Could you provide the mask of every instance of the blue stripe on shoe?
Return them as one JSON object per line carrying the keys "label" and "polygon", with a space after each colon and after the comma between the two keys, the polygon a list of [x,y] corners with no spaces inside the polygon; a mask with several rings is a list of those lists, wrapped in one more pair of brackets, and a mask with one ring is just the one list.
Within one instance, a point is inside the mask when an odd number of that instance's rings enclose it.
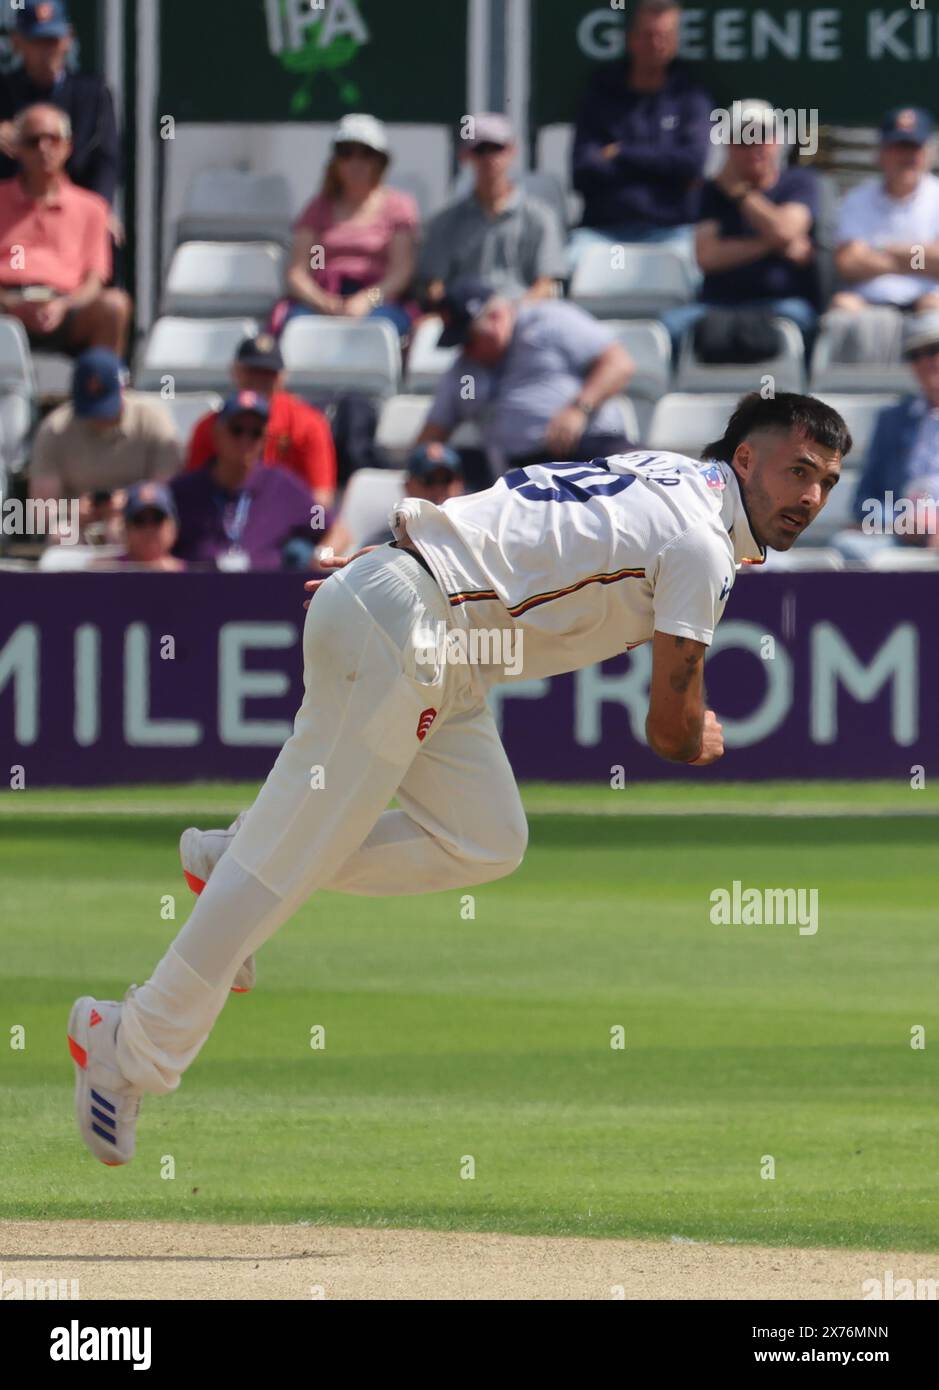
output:
{"label": "blue stripe on shoe", "polygon": [[114,1114],[116,1113],[116,1106],[109,1102],[92,1088],[90,1092],[92,1100]]}
{"label": "blue stripe on shoe", "polygon": [[92,1104],[91,1109],[92,1115],[103,1123],[109,1125],[112,1129],[116,1127],[116,1120],[112,1117],[99,1110]]}
{"label": "blue stripe on shoe", "polygon": [[110,1143],[116,1146],[116,1136],[107,1130],[103,1129],[97,1124],[93,1123],[91,1127],[93,1132]]}

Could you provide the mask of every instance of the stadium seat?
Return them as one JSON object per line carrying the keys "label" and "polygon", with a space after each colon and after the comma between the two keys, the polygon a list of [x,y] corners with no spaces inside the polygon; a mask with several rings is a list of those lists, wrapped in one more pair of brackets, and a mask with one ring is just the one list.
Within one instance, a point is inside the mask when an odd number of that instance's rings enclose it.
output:
{"label": "stadium seat", "polygon": [[358,547],[386,523],[389,511],[403,496],[406,473],[402,470],[393,470],[361,468],[352,473],[343,497],[338,520],[352,535],[351,550]]}
{"label": "stadium seat", "polygon": [[160,391],[139,392],[140,395],[166,410],[173,419],[180,441],[184,444],[188,443],[195,425],[206,414],[220,409],[224,398],[216,392],[197,392],[178,394],[165,399]]}
{"label": "stadium seat", "polygon": [[432,403],[430,396],[401,394],[390,398],[383,405],[376,433],[376,444],[394,457],[404,457],[411,451],[428,415]]}
{"label": "stadium seat", "polygon": [[74,363],[72,358],[64,354],[34,351],[32,357],[36,383],[36,395],[38,400],[45,403],[62,401],[70,395]]}
{"label": "stadium seat", "polygon": [[580,223],[584,204],[583,196],[571,188],[574,127],[569,123],[558,123],[541,127],[538,133],[536,159],[538,171],[552,175],[566,191],[567,226],[572,227]]}
{"label": "stadium seat", "polygon": [[455,348],[439,348],[437,344],[443,327],[441,319],[437,316],[430,316],[421,321],[412,335],[405,382],[407,390],[412,393],[433,393],[440,377],[458,357],[459,351]]}
{"label": "stadium seat", "polygon": [[186,242],[176,249],[168,272],[163,298],[163,313],[177,316],[214,317],[242,314],[266,316],[283,292],[284,255],[283,248],[272,242]]}
{"label": "stadium seat", "polygon": [[630,443],[638,445],[642,440],[642,433],[635,403],[627,396],[620,396],[615,398],[615,403],[621,412],[623,421],[623,431]]}
{"label": "stadium seat", "polygon": [[812,393],[907,392],[913,389],[913,377],[901,354],[903,322],[900,312],[890,306],[876,306],[856,315],[842,311],[829,311],[822,320],[812,359],[810,379]]}
{"label": "stadium seat", "polygon": [[783,347],[778,356],[761,362],[738,364],[714,365],[702,363],[695,357],[692,332],[685,333],[682,343],[675,385],[679,392],[700,392],[717,391],[742,393],[760,388],[763,376],[772,376],[775,391],[801,392],[804,388],[804,344],[800,329],[790,320],[775,316],[774,321],[783,336]]}
{"label": "stadium seat", "polygon": [[0,438],[2,442],[2,459],[0,463],[0,489],[5,491],[7,480],[4,474],[15,474],[22,470],[26,457],[26,446],[33,426],[35,411],[35,379],[26,333],[20,321],[13,317],[2,316],[0,320]]}
{"label": "stadium seat", "polygon": [[852,435],[853,445],[849,458],[851,467],[855,469],[863,465],[879,412],[897,403],[899,396],[895,394],[855,394],[813,393],[843,416]]}
{"label": "stadium seat", "polygon": [[939,571],[939,551],[933,548],[928,549],[903,545],[876,548],[872,553],[868,565],[870,569],[878,572],[903,571]]}
{"label": "stadium seat", "polygon": [[768,551],[765,563],[754,568],[751,572],[755,574],[778,571],[843,571],[846,567],[845,559],[838,550],[826,546],[812,547],[802,540],[787,552]]}
{"label": "stadium seat", "polygon": [[567,201],[565,193],[565,186],[552,172],[536,171],[522,175],[520,183],[525,192],[540,201],[556,215],[561,236],[562,244],[566,241],[569,227]]}
{"label": "stadium seat", "polygon": [[290,186],[282,174],[262,174],[233,169],[208,169],[194,176],[187,189],[182,213],[177,230],[177,241],[275,241],[282,244],[289,243],[292,212]]}
{"label": "stadium seat", "polygon": [[230,370],[236,349],[244,338],[256,335],[259,330],[256,320],[247,318],[194,319],[166,316],[155,322],[139,356],[135,384],[140,390],[160,390],[168,379],[173,383],[176,391],[216,391],[227,393],[231,388]]}
{"label": "stadium seat", "polygon": [[728,420],[739,399],[738,394],[700,394],[676,392],[665,395],[657,402],[645,442],[651,450],[675,452],[699,459],[706,444],[723,436]]}
{"label": "stadium seat", "polygon": [[669,336],[663,324],[656,320],[642,320],[607,321],[605,325],[630,354],[635,364],[635,371],[627,389],[632,400],[638,397],[648,401],[656,401],[668,391],[671,372],[671,346]]}
{"label": "stadium seat", "polygon": [[323,316],[305,316],[289,321],[280,342],[291,390],[311,400],[324,401],[346,392],[375,397],[389,397],[398,390],[401,372],[401,356],[399,336],[389,322],[379,319],[349,321]]}
{"label": "stadium seat", "polygon": [[108,546],[47,544],[39,557],[38,570],[45,573],[56,573],[79,572],[87,569],[96,562],[104,560],[117,560],[122,552],[122,548],[118,546]]}
{"label": "stadium seat", "polygon": [[570,287],[570,300],[599,318],[644,318],[658,316],[663,310],[690,302],[694,294],[687,262],[682,256],[665,247],[618,243],[587,246],[580,257]]}

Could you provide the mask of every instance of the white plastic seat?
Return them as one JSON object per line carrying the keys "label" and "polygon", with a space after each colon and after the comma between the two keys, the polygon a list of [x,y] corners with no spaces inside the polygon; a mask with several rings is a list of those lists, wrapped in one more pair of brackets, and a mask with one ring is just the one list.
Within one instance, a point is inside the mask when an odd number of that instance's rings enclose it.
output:
{"label": "white plastic seat", "polygon": [[890,306],[874,306],[857,315],[842,311],[831,311],[822,318],[812,357],[810,378],[812,393],[820,395],[834,393],[904,393],[914,389],[914,379],[911,369],[901,356],[903,320],[899,311]]}
{"label": "white plastic seat", "polygon": [[163,312],[167,315],[220,317],[238,314],[266,315],[283,292],[284,250],[273,242],[186,242],[176,249],[168,272],[163,299]]}
{"label": "white plastic seat", "polygon": [[404,470],[392,470],[363,468],[355,471],[350,478],[344,493],[338,520],[351,534],[350,550],[354,550],[386,525],[389,511],[403,498],[406,474]]}
{"label": "white plastic seat", "polygon": [[247,318],[195,319],[165,316],[155,322],[140,355],[134,384],[141,390],[159,390],[167,380],[172,382],[177,392],[214,390],[225,393],[231,389],[230,371],[236,350],[243,339],[258,334],[257,320]]}
{"label": "white plastic seat", "polygon": [[187,189],[177,232],[177,241],[247,241],[272,240],[282,244],[289,242],[293,210],[289,182],[283,174],[261,174],[232,169],[208,169],[194,176]]}
{"label": "white plastic seat", "polygon": [[187,444],[197,423],[207,414],[219,410],[223,403],[223,396],[216,392],[200,392],[182,393],[166,398],[158,391],[136,393],[163,408],[172,418],[176,427],[178,437],[183,444]]}
{"label": "white plastic seat", "polygon": [[410,453],[430,411],[433,399],[427,395],[400,394],[390,398],[385,402],[380,415],[376,433],[376,443],[392,455],[401,456]]}
{"label": "white plastic seat", "polygon": [[435,389],[439,379],[459,356],[459,348],[440,348],[437,344],[443,328],[443,320],[435,315],[422,320],[412,335],[405,382],[408,393],[432,393]]}
{"label": "white plastic seat", "polygon": [[761,362],[719,365],[702,363],[695,357],[691,330],[684,335],[680,352],[675,387],[679,392],[703,392],[716,391],[744,393],[760,387],[763,376],[772,376],[775,392],[802,392],[804,388],[804,344],[801,331],[793,321],[780,317],[774,317],[773,321],[782,334],[782,348],[777,356]]}
{"label": "white plastic seat", "polygon": [[588,245],[579,257],[570,288],[570,300],[599,318],[644,318],[661,314],[664,310],[691,302],[695,294],[686,260],[668,247],[617,243]]}
{"label": "white plastic seat", "polygon": [[739,399],[737,394],[675,392],[665,395],[656,404],[645,444],[652,450],[675,452],[694,458],[700,458],[707,443],[722,438],[729,418]]}
{"label": "white plastic seat", "polygon": [[556,216],[562,241],[566,240],[569,224],[569,215],[565,191],[566,181],[564,183],[553,173],[546,171],[535,171],[523,175],[520,181],[525,192],[548,207]]}
{"label": "white plastic seat", "polygon": [[280,343],[291,389],[310,399],[325,400],[345,392],[375,397],[389,397],[398,391],[401,372],[401,356],[399,336],[388,321],[380,319],[349,321],[322,316],[305,316],[288,322]]}
{"label": "white plastic seat", "polygon": [[572,123],[557,123],[541,127],[537,137],[537,166],[539,171],[550,174],[556,178],[564,188],[568,226],[574,226],[580,222],[584,204],[583,196],[571,188],[574,127]]}
{"label": "white plastic seat", "polygon": [[860,393],[842,394],[827,393],[812,393],[837,411],[844,419],[851,433],[853,442],[851,453],[849,457],[851,466],[855,468],[862,466],[876,425],[877,419],[881,411],[897,403],[899,394],[864,394]]}
{"label": "white plastic seat", "polygon": [[637,320],[607,321],[604,325],[629,352],[635,364],[635,371],[627,387],[631,398],[640,397],[646,400],[657,400],[668,391],[671,372],[671,342],[664,325],[656,320]]}

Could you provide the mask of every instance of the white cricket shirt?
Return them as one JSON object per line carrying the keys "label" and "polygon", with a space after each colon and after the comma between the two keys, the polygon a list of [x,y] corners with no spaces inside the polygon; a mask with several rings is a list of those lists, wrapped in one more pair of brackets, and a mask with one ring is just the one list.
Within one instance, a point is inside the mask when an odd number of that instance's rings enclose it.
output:
{"label": "white cricket shirt", "polygon": [[640,451],[581,464],[552,463],[511,470],[485,492],[449,499],[440,506],[407,497],[391,511],[392,531],[400,539],[404,527],[448,597],[455,623],[469,628],[516,627],[523,632],[523,669],[515,680],[554,675],[600,662],[651,639],[655,630],[710,644],[732,588],[738,564],[763,562],[766,553],[753,535],[733,469],[723,463],[703,463],[677,454]]}
{"label": "white cricket shirt", "polygon": [[[888,196],[881,177],[869,179],[851,189],[845,196],[840,207],[836,240],[839,245],[857,239],[879,249],[891,245],[910,246],[927,245],[939,239],[939,178],[927,173],[921,179],[913,193],[903,200]],[[886,273],[853,285],[851,289],[860,294],[870,303],[904,305],[939,287],[939,281],[921,274]]]}

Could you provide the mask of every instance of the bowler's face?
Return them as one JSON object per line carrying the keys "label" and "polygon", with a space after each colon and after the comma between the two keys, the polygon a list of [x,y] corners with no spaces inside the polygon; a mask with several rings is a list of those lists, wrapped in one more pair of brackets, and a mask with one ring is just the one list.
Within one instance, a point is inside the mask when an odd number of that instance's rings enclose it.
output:
{"label": "bowler's face", "polygon": [[841,474],[841,454],[808,438],[803,432],[794,429],[785,434],[769,432],[739,446],[733,461],[752,528],[757,539],[771,550],[787,551],[814,520],[826,503]]}

